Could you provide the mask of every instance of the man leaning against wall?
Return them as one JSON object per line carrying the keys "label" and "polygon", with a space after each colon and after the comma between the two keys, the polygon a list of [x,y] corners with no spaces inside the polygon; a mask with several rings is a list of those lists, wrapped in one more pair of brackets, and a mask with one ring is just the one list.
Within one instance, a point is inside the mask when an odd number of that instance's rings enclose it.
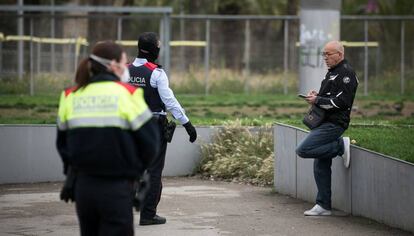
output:
{"label": "man leaning against wall", "polygon": [[309,216],[331,215],[331,171],[332,159],[338,156],[342,156],[346,169],[350,164],[350,142],[349,137],[340,137],[349,126],[351,110],[358,85],[358,80],[354,71],[348,62],[344,57],[345,54],[343,45],[337,41],[330,41],[325,46],[322,55],[329,70],[321,84],[319,92],[313,90],[308,92],[304,99],[310,104],[323,109],[325,115],[320,125],[312,129],[302,142],[298,146],[296,150],[297,155],[303,158],[314,158],[314,176],[316,183],[318,192],[316,198],[316,205],[311,209],[304,212],[304,215]]}

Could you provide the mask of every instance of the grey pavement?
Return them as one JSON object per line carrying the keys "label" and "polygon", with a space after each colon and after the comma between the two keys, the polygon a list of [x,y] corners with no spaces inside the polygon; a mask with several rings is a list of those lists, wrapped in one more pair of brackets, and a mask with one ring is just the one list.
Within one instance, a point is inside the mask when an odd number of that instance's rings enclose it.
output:
{"label": "grey pavement", "polygon": [[[148,236],[157,235],[179,236],[206,235],[346,235],[413,235],[409,233],[386,226],[365,218],[350,216],[342,212],[334,211],[335,216],[325,217],[304,217],[303,212],[314,205],[276,193],[270,188],[258,187],[242,184],[204,180],[194,177],[178,178],[164,178],[164,187],[163,196],[158,211],[160,215],[167,217],[167,224],[152,226],[138,226],[139,214],[134,213],[135,229],[135,235],[144,235]],[[0,235],[79,235],[79,230],[74,205],[59,201],[58,196],[62,183],[41,183],[32,184],[0,185]]]}

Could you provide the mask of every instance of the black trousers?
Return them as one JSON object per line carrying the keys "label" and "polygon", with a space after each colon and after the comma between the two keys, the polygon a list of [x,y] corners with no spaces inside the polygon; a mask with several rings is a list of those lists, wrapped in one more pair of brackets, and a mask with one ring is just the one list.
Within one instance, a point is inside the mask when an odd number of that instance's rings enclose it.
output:
{"label": "black trousers", "polygon": [[145,199],[143,207],[141,210],[140,215],[141,219],[152,219],[156,215],[158,203],[160,202],[162,190],[162,182],[161,178],[163,169],[164,169],[165,159],[167,147],[167,142],[164,137],[164,128],[166,124],[166,116],[161,116],[157,117],[158,121],[157,123],[159,130],[161,138],[159,155],[153,161],[148,169],[150,176],[150,188]]}
{"label": "black trousers", "polygon": [[131,181],[124,179],[115,179],[107,177],[96,177],[84,175],[78,175],[75,189],[76,209],[80,225],[81,236],[97,236],[134,235],[133,218],[132,191],[133,190]]}

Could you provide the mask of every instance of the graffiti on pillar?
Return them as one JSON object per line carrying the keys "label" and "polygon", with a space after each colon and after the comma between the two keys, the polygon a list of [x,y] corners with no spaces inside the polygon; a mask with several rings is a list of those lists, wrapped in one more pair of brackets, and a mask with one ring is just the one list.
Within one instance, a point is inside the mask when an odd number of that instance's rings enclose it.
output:
{"label": "graffiti on pillar", "polygon": [[323,47],[328,41],[332,40],[332,34],[324,32],[323,30],[313,29],[307,29],[305,25],[301,23],[300,30],[300,54],[299,52],[300,60],[300,65],[305,67],[318,68],[323,67],[324,63],[322,56]]}

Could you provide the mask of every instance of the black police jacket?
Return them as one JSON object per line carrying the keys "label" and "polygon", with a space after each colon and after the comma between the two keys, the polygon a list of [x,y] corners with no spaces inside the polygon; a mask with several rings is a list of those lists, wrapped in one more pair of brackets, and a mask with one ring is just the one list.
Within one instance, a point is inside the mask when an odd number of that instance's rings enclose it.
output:
{"label": "black police jacket", "polygon": [[354,99],[359,81],[354,71],[347,61],[343,60],[334,67],[329,69],[321,85],[315,104],[320,107],[326,110],[326,115],[325,122],[330,122],[339,125],[345,129],[348,128],[350,120],[350,115]]}

